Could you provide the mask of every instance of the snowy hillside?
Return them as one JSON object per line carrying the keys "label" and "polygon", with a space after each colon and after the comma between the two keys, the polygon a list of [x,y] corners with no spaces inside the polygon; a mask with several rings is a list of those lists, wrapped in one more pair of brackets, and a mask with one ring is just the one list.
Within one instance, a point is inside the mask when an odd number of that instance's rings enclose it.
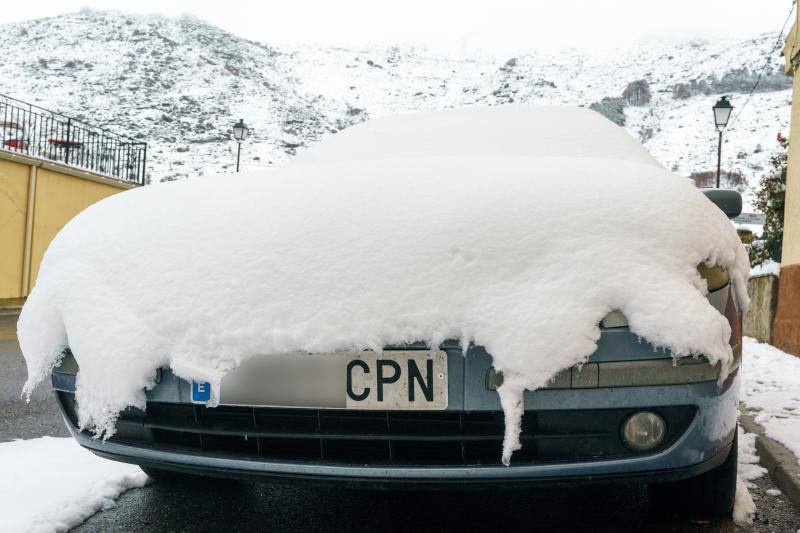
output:
{"label": "snowy hillside", "polygon": [[[195,19],[84,11],[73,14],[0,26],[0,46],[4,51],[0,66],[0,92],[69,114],[149,142],[149,175],[152,182],[233,169],[236,144],[231,140],[230,125],[243,117],[254,133],[243,148],[243,167],[247,169],[278,164],[327,135],[367,118],[420,109],[511,103],[593,105],[625,125],[663,164],[683,175],[715,169],[716,140],[710,108],[719,94],[731,94],[734,106],[740,107],[777,36],[773,33],[736,41],[653,42],[603,55],[591,52],[531,53],[515,57],[447,57],[422,49],[393,47],[364,50],[285,46],[242,39]],[[789,128],[790,80],[781,74],[783,59],[775,52],[758,91],[725,139],[723,168],[740,171],[754,187],[777,146],[774,135]]]}

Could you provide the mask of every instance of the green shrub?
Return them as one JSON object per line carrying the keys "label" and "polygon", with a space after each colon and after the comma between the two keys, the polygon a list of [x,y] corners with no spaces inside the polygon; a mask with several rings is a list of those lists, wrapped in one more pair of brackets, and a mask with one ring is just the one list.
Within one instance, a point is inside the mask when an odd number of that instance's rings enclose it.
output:
{"label": "green shrub", "polygon": [[788,139],[779,133],[776,138],[780,148],[770,159],[770,171],[760,180],[760,187],[756,195],[755,208],[760,212],[764,213],[766,217],[761,239],[751,244],[748,250],[750,258],[751,266],[757,266],[770,259],[780,263],[784,218],[784,208],[788,153]]}

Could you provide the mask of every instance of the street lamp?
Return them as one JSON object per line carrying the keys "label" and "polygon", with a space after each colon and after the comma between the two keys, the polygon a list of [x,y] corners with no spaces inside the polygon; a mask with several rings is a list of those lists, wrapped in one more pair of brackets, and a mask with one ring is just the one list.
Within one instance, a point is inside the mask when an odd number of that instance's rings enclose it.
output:
{"label": "street lamp", "polygon": [[246,139],[249,134],[249,129],[244,123],[242,118],[233,126],[233,133],[234,137],[238,144],[237,151],[237,155],[236,172],[239,172],[240,157],[241,147],[241,143]]}
{"label": "street lamp", "polygon": [[714,116],[715,127],[718,133],[718,157],[716,179],[716,188],[720,188],[721,146],[722,148],[722,130],[726,127],[732,111],[733,107],[729,101],[727,96],[722,96],[712,108]]}

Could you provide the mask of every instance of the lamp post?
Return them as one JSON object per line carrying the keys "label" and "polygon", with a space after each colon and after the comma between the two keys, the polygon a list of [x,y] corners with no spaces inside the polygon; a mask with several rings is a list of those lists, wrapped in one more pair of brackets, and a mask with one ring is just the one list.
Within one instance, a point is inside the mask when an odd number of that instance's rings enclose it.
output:
{"label": "lamp post", "polygon": [[249,134],[249,128],[245,124],[241,118],[233,127],[233,133],[234,137],[238,144],[237,153],[236,172],[239,172],[240,161],[241,143],[246,139]]}
{"label": "lamp post", "polygon": [[722,96],[714,105],[712,108],[714,116],[715,127],[718,133],[718,151],[716,179],[716,188],[720,188],[721,155],[722,141],[722,133],[724,128],[726,127],[732,111],[733,107],[729,101],[727,96]]}

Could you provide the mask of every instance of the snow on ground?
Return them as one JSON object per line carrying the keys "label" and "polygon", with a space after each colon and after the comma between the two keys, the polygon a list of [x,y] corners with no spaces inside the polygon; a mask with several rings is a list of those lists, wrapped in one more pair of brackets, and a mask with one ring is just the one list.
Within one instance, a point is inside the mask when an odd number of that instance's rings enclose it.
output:
{"label": "snow on ground", "polygon": [[9,533],[24,532],[29,533],[66,531],[82,522],[99,510],[114,505],[114,499],[127,489],[144,486],[149,478],[136,466],[119,463],[100,458],[84,449],[71,438],[42,437],[35,439],[0,443],[0,509],[2,516],[0,529]]}
{"label": "snow on ground", "polygon": [[772,260],[768,260],[762,264],[751,268],[750,273],[750,278],[757,277],[766,276],[770,275],[779,276],[780,272],[780,263],[776,262]]}
{"label": "snow on ground", "polygon": [[744,337],[743,369],[742,376],[743,383],[741,400],[746,404],[748,410],[756,414],[755,421],[766,429],[766,435],[782,443],[800,459],[800,358],[786,353],[768,344],[760,343],[753,338]]}
{"label": "snow on ground", "polygon": [[66,225],[46,251],[36,284],[19,319],[19,340],[28,365],[28,392],[47,375],[68,343],[80,366],[76,391],[81,425],[112,434],[116,415],[128,405],[145,406],[144,387],[153,385],[157,368],[168,365],[182,378],[211,382],[215,391],[223,375],[247,358],[262,354],[363,349],[423,340],[433,346],[450,337],[484,346],[506,378],[499,392],[506,417],[505,463],[519,445],[523,390],[544,386],[559,370],[584,362],[597,346],[600,319],[615,309],[626,314],[632,331],[679,357],[702,353],[725,370],[732,360],[729,323],[705,298],[706,284],[696,269],[701,261],[729,269],[740,306],[747,306],[748,257],[730,221],[689,182],[667,171],[625,132],[590,109],[506,106],[441,111],[382,119],[356,126],[334,137],[336,150],[312,149],[286,167],[261,173],[201,178],[123,192],[91,206]]}
{"label": "snow on ground", "polygon": [[757,508],[748,489],[752,487],[752,481],[761,477],[766,473],[766,469],[758,464],[759,458],[755,449],[755,434],[747,433],[740,427],[738,431],[738,473],[733,516],[734,520],[740,524],[750,523]]}

